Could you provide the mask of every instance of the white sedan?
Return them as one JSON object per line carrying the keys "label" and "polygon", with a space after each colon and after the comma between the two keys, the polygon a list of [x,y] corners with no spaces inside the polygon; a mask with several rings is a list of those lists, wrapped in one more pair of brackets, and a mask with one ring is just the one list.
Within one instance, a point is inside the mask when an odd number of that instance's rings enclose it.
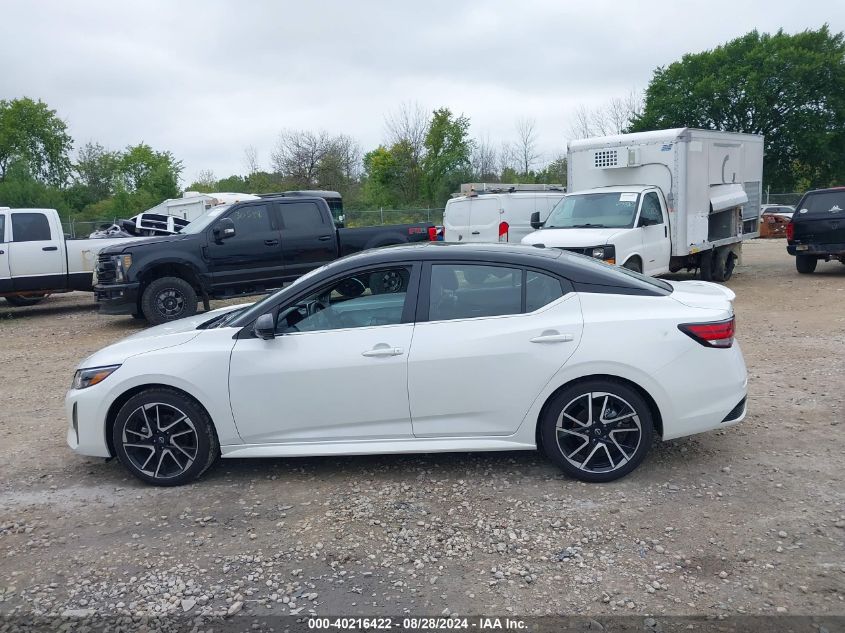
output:
{"label": "white sedan", "polygon": [[196,479],[220,457],[271,457],[460,451],[540,450],[572,477],[591,482],[609,481],[627,474],[641,463],[656,435],[666,440],[735,424],[745,417],[747,381],[743,357],[735,339],[731,290],[702,281],[664,282],[561,250],[505,245],[434,243],[370,251],[342,259],[310,273],[254,305],[225,308],[145,330],[95,353],[80,364],[66,398],[69,446],[80,455],[116,457],[132,474],[153,485],[177,485]]}

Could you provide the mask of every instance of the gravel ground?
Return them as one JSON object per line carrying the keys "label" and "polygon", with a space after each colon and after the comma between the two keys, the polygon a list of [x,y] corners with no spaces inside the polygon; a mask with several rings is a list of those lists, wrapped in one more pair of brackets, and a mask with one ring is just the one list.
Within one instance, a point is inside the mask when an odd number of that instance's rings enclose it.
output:
{"label": "gravel ground", "polygon": [[681,615],[790,614],[845,615],[845,389],[845,265],[821,264],[816,275],[798,276],[781,240],[746,244],[743,262],[728,285],[736,292],[739,336],[750,372],[749,416],[737,427],[656,445],[637,472],[612,484],[588,485],[568,479],[536,453],[504,453],[247,460],[222,460],[199,483],[175,489],[150,488],[130,477],[118,463],[75,456],[66,446],[63,398],[77,361],[143,326],[127,317],[98,316],[89,294],[57,295],[32,308],[0,307],[0,442],[0,615],[13,616],[111,614],[129,619],[166,614],[210,615],[325,614],[470,614]]}

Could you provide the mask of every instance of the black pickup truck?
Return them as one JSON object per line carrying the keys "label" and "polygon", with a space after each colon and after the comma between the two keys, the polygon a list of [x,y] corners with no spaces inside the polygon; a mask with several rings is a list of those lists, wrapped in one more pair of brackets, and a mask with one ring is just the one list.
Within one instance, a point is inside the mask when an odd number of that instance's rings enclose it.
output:
{"label": "black pickup truck", "polygon": [[786,229],[788,254],[796,256],[796,267],[798,272],[804,274],[814,273],[819,260],[836,260],[845,265],[845,186],[806,192],[800,200]]}
{"label": "black pickup truck", "polygon": [[433,224],[392,225],[357,228],[337,228],[325,198],[300,196],[294,197],[278,196],[216,207],[187,226],[178,235],[127,241],[103,249],[98,256],[94,289],[100,312],[106,314],[131,314],[157,324],[196,314],[199,298],[208,310],[208,300],[267,292],[339,257],[375,247],[435,239],[436,232]]}

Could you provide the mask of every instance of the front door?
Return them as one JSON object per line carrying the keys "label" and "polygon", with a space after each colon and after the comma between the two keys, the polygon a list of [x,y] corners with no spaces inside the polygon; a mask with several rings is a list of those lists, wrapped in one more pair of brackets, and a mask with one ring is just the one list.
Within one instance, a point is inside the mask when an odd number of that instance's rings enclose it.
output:
{"label": "front door", "polygon": [[[232,409],[239,433],[245,443],[345,442],[378,439],[407,439],[412,437],[408,400],[407,365],[413,330],[413,305],[416,297],[417,277],[412,266],[367,270],[335,280],[277,309],[277,335],[274,339],[244,338],[237,341],[231,356],[229,384]],[[377,282],[385,274],[401,281],[384,293],[385,284]]]}
{"label": "front door", "polygon": [[[255,290],[259,291],[281,286],[283,274],[281,235],[268,203],[242,205],[217,219],[207,231],[207,241],[206,254],[214,288],[219,292],[230,289],[237,291]],[[235,235],[230,237],[214,237],[214,226],[224,218],[228,218],[234,223]]]}
{"label": "front door", "polygon": [[671,241],[669,237],[668,224],[658,194],[652,190],[642,196],[638,225],[642,241],[643,273],[647,275],[661,274],[668,271],[671,252]]}
{"label": "front door", "polygon": [[66,266],[63,244],[64,238],[61,234],[53,235],[47,215],[43,212],[33,211],[21,212],[15,211],[10,213],[11,219],[11,239],[7,251],[8,263],[12,279],[13,290],[21,290],[62,289],[66,284],[65,274]]}
{"label": "front door", "polygon": [[581,338],[582,322],[580,302],[568,283],[540,272],[509,267],[468,264],[435,264],[430,266],[430,292],[421,292],[421,302],[428,307],[428,321],[417,322],[408,369],[410,404],[414,435],[420,437],[508,436],[514,433],[541,390],[574,352]]}
{"label": "front door", "polygon": [[283,256],[286,276],[290,278],[298,277],[309,271],[337,258],[338,250],[337,232],[333,222],[322,212],[315,202],[310,201],[296,202],[281,201],[279,205],[281,220]]}

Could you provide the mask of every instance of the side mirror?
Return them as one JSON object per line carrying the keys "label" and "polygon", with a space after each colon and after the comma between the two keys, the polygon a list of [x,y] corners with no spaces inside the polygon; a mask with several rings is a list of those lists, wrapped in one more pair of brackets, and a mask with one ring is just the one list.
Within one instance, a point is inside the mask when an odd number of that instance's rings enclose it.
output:
{"label": "side mirror", "polygon": [[530,217],[530,224],[533,229],[536,230],[540,229],[545,223],[540,221],[540,212],[533,212]]}
{"label": "side mirror", "polygon": [[236,232],[234,222],[229,218],[223,218],[217,222],[213,230],[214,238],[219,241],[225,239],[235,236]]}
{"label": "side mirror", "polygon": [[270,313],[266,313],[257,318],[253,329],[256,336],[264,340],[274,339],[276,334],[276,320],[274,314]]}

